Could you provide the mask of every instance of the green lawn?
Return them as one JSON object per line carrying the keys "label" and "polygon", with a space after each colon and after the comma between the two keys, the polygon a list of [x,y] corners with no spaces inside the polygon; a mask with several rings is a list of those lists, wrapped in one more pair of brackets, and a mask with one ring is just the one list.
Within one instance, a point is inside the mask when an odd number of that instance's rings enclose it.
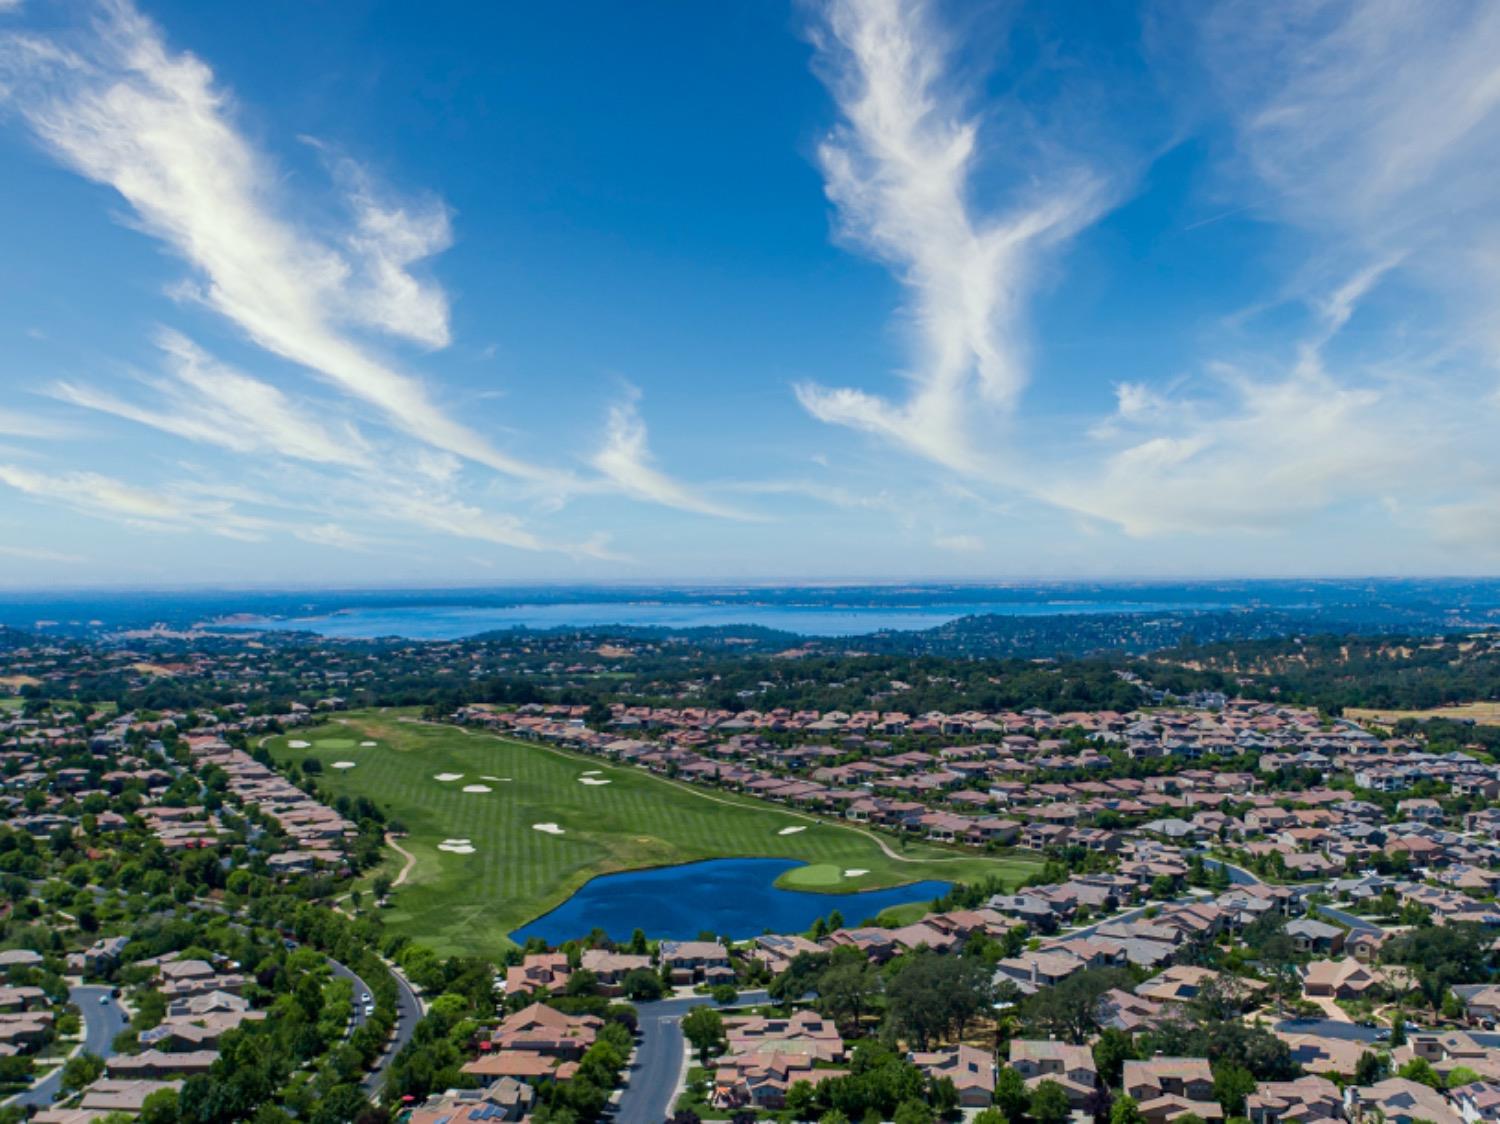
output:
{"label": "green lawn", "polygon": [[[1014,883],[1040,868],[1035,858],[1026,855],[980,856],[920,843],[888,842],[899,858],[887,857],[870,835],[836,821],[816,820],[763,802],[696,788],[582,755],[455,728],[417,723],[395,712],[347,714],[336,724],[269,740],[268,747],[278,759],[298,761],[314,756],[325,765],[320,784],[326,793],[369,796],[409,829],[403,846],[417,858],[413,870],[384,914],[388,926],[445,952],[493,953],[507,941],[506,934],[561,903],[595,874],[725,857],[787,857],[810,863],[787,872],[781,883],[789,888],[852,892],[929,879],[971,881],[995,873]],[[475,854],[456,854],[436,849],[446,840],[468,840]],[[403,861],[397,855],[383,869],[393,875]],[[539,824],[557,824],[561,835],[534,829]],[[581,783],[593,770],[606,784]],[[355,761],[355,768],[333,769],[334,761]],[[490,792],[464,792],[466,785],[484,785]],[[459,780],[437,781],[438,774],[463,774]]]}

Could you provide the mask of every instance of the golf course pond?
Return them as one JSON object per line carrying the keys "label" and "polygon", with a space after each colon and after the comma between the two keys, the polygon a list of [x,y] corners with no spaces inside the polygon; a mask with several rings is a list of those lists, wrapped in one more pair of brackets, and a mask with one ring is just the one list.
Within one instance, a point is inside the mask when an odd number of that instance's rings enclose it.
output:
{"label": "golf course pond", "polygon": [[[511,934],[518,944],[536,936],[553,945],[584,936],[597,926],[615,940],[628,940],[637,927],[652,938],[693,939],[704,931],[741,940],[767,932],[800,932],[811,928],[816,920],[838,910],[849,925],[857,925],[892,906],[934,900],[949,892],[950,883],[928,880],[891,888],[844,893],[823,893],[781,889],[773,885],[782,874],[802,864],[792,859],[717,859],[682,865],[603,875],[590,880],[566,902]],[[841,881],[843,885],[857,885],[858,874]]]}

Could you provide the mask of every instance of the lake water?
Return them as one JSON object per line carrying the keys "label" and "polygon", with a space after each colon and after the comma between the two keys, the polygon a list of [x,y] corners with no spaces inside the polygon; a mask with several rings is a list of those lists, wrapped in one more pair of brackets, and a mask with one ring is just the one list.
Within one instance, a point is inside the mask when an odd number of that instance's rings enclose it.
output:
{"label": "lake water", "polygon": [[837,910],[853,926],[894,905],[931,901],[949,892],[949,882],[925,881],[894,888],[838,894],[783,890],[773,884],[783,872],[803,864],[790,859],[720,859],[690,864],[605,875],[592,879],[566,902],[510,935],[519,943],[536,936],[553,945],[581,937],[597,926],[617,941],[628,940],[636,928],[642,928],[650,938],[693,939],[705,931],[739,940],[766,932],[800,932],[809,929],[817,919]]}
{"label": "lake water", "polygon": [[522,604],[506,606],[430,605],[382,607],[353,607],[331,613],[289,617],[244,617],[234,621],[237,628],[307,631],[330,637],[358,639],[392,636],[421,640],[452,640],[501,629],[522,628],[540,629],[633,626],[677,629],[742,625],[753,625],[810,636],[856,636],[884,630],[914,631],[931,628],[965,616],[988,613],[1009,616],[1052,616],[1091,613],[1132,613],[1219,608],[1219,603],[1111,600],[1058,600],[1019,603],[951,601],[911,605],[821,605],[678,603],[615,601]]}

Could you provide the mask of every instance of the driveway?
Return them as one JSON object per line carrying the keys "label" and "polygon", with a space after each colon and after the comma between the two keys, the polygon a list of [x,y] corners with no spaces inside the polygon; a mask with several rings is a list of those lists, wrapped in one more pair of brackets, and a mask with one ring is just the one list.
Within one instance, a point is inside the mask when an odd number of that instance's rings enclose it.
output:
{"label": "driveway", "polygon": [[[82,1050],[104,1059],[114,1056],[113,1041],[128,1026],[128,1018],[112,995],[108,985],[81,985],[69,988],[69,999],[81,1012],[84,1032]],[[10,1102],[23,1106],[49,1107],[61,1089],[62,1069],[61,1065]]]}
{"label": "driveway", "polygon": [[[680,1027],[681,1017],[694,1007],[714,1004],[709,996],[694,996],[636,1004],[640,1035],[635,1061],[629,1072],[629,1080],[622,1092],[614,1118],[617,1124],[660,1124],[668,1118],[683,1070],[684,1038]],[[736,1006],[764,1003],[770,999],[764,990],[741,993]]]}

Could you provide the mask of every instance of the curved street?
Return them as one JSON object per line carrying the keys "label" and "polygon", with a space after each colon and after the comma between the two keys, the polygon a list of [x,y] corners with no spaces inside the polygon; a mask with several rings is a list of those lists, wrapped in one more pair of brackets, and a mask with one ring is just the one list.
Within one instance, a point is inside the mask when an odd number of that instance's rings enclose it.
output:
{"label": "curved street", "polygon": [[[383,1053],[361,1083],[362,1090],[373,1099],[378,1093],[383,1082],[386,1070],[392,1060],[410,1041],[424,1012],[421,1002],[404,974],[391,965],[386,965],[397,987],[396,1022],[391,1039]],[[362,1020],[363,1016],[361,1011],[356,1017]]]}
{"label": "curved street", "polygon": [[[680,1025],[683,1015],[693,1008],[713,1004],[711,997],[697,995],[636,1004],[640,1035],[635,1060],[629,1072],[629,1080],[621,1094],[615,1117],[619,1124],[660,1124],[671,1115],[672,1102],[684,1069],[684,1039]],[[766,991],[743,992],[734,1006],[763,1003],[770,999]]]}
{"label": "curved street", "polygon": [[[82,1051],[107,1059],[114,1054],[113,1041],[128,1026],[128,1019],[107,985],[80,985],[69,988],[69,1000],[80,1009],[83,1027]],[[11,1103],[23,1106],[47,1107],[51,1105],[61,1089],[62,1069],[61,1064],[30,1088],[15,1097]]]}

